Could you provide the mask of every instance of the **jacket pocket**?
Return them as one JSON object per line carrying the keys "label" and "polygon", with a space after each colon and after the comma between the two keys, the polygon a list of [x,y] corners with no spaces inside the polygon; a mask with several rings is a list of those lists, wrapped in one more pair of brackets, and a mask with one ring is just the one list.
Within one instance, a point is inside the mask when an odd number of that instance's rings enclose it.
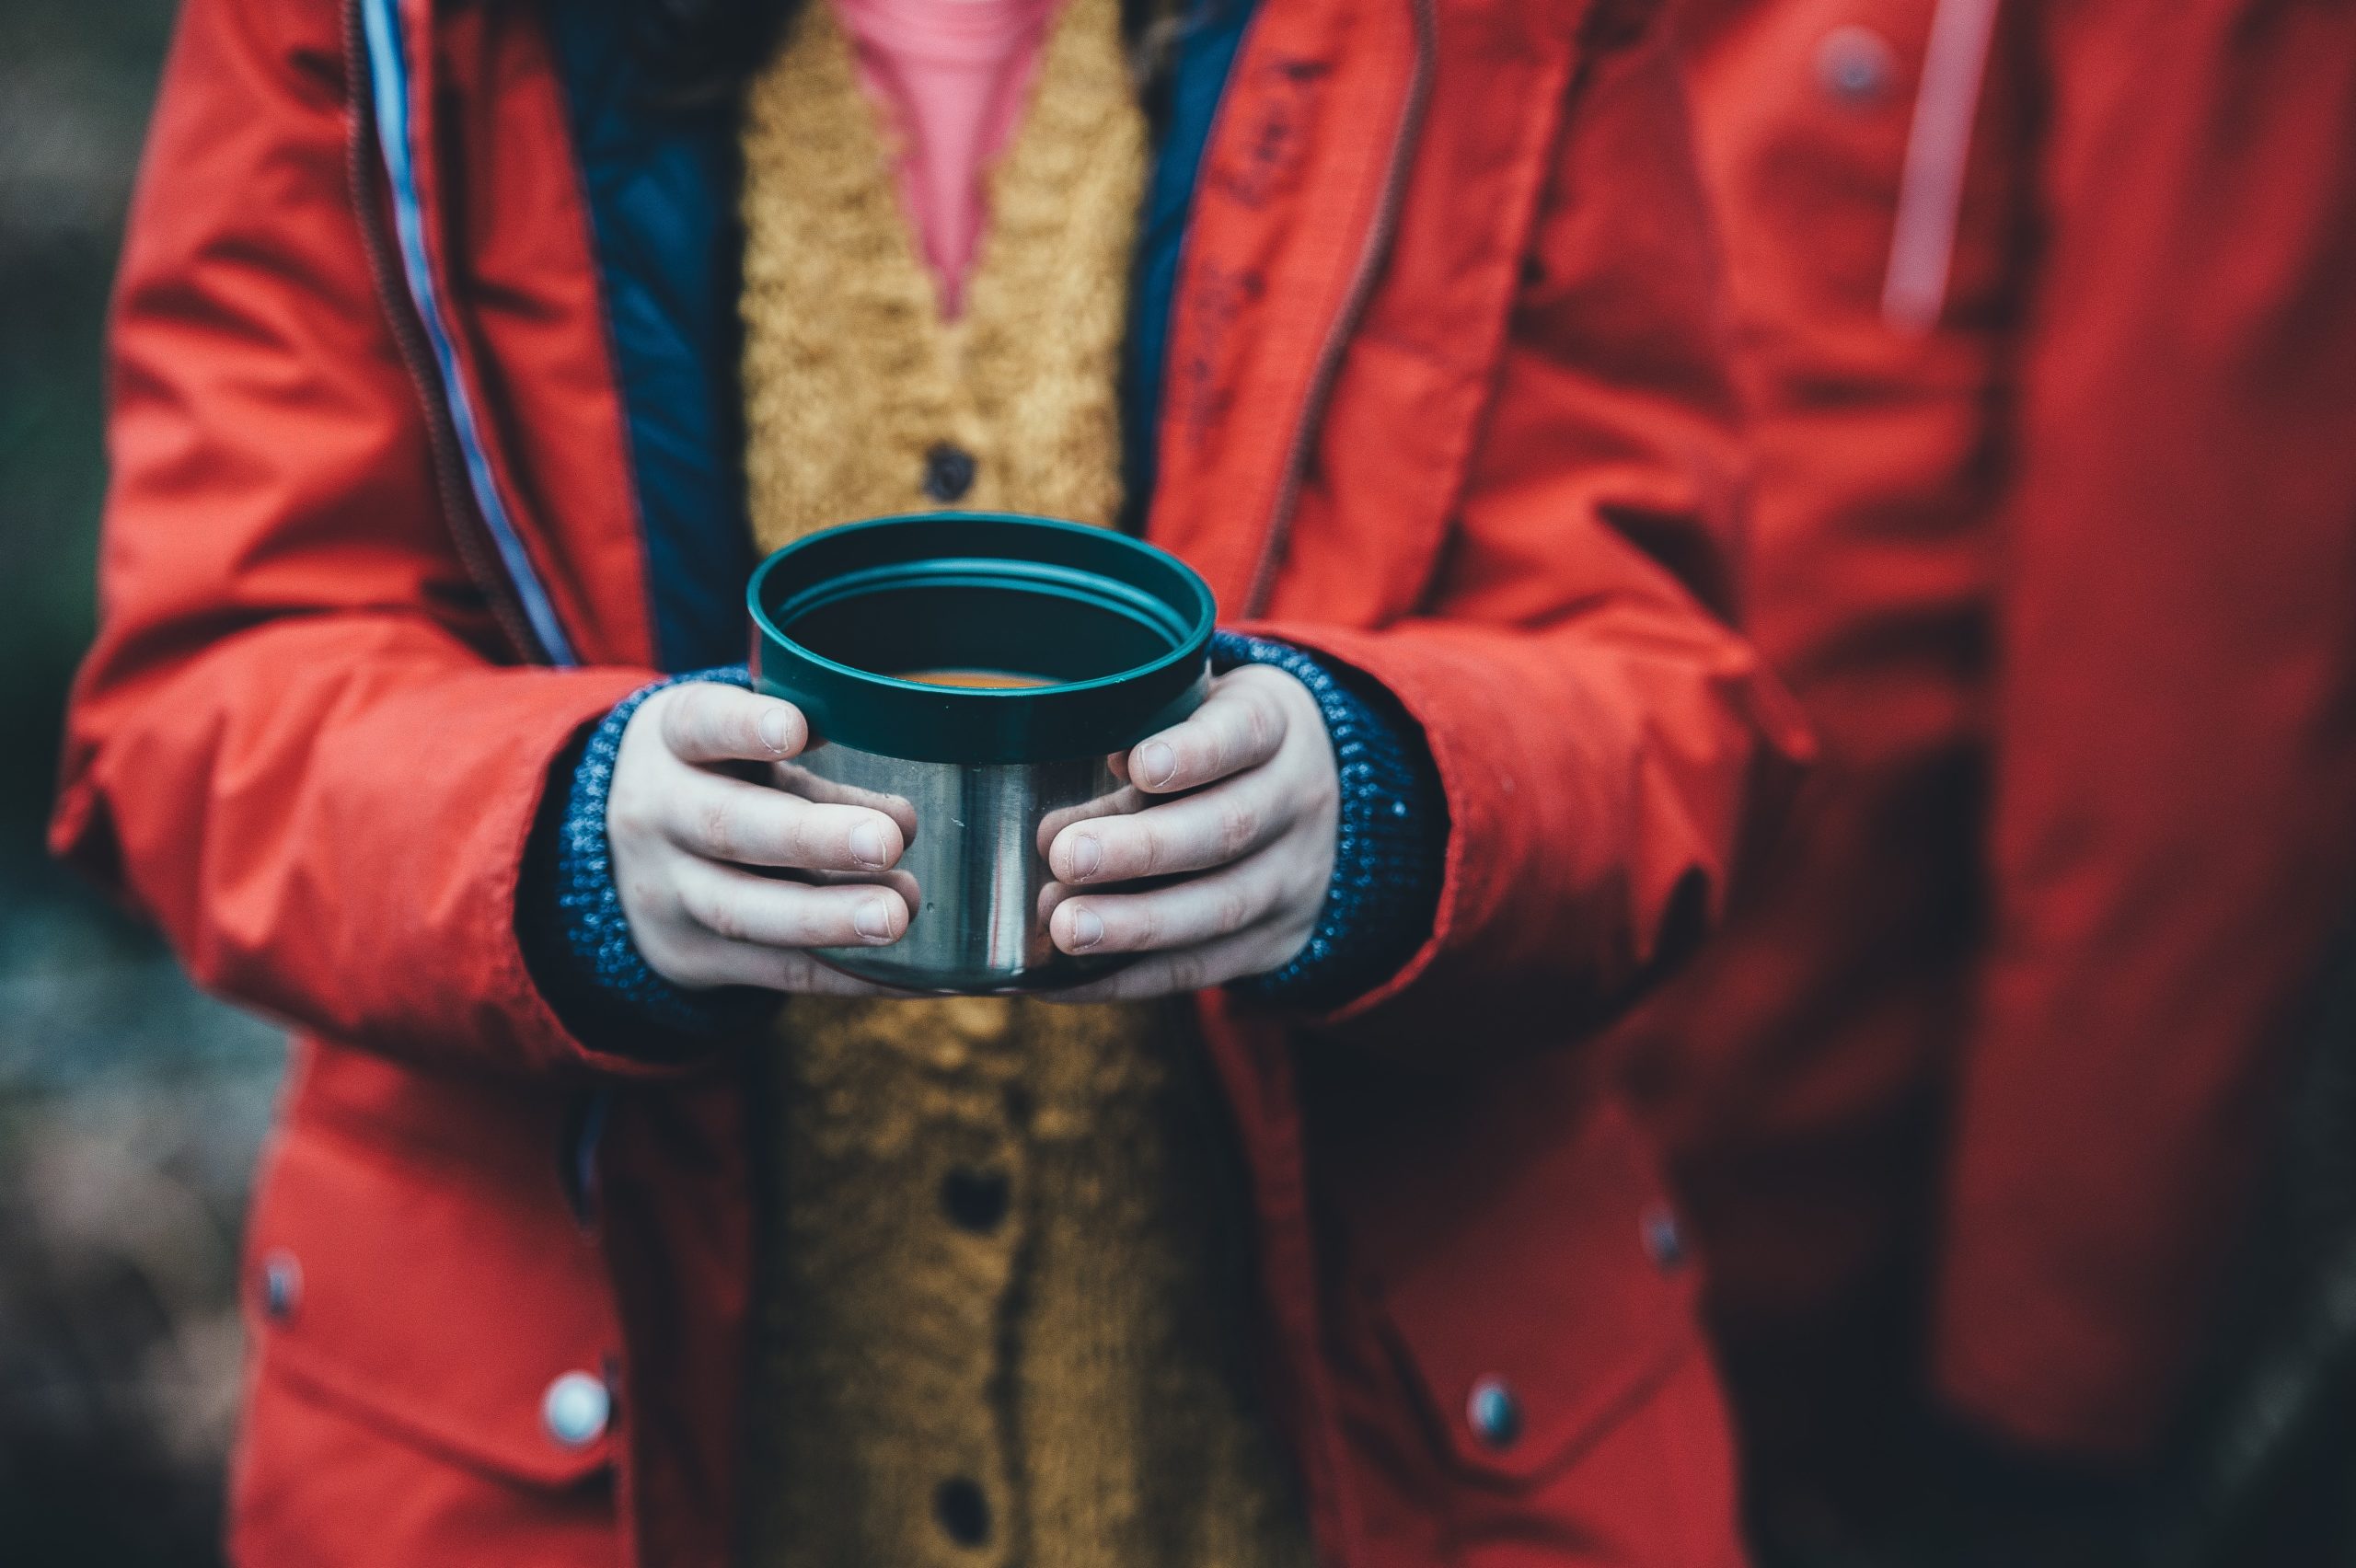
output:
{"label": "jacket pocket", "polygon": [[417,1154],[298,1119],[277,1144],[248,1228],[247,1313],[262,1383],[282,1378],[392,1437],[519,1482],[561,1487],[595,1474],[612,1460],[618,1333],[597,1245],[569,1218],[559,1182],[517,1181],[512,1159],[474,1166],[445,1152]]}
{"label": "jacket pocket", "polygon": [[1439,1464],[1462,1481],[1519,1490],[1555,1475],[1675,1371],[1698,1347],[1694,1282],[1680,1228],[1640,1137],[1618,1104],[1591,1098],[1575,1108],[1550,1094],[1542,1074],[1536,1082],[1500,1081],[1470,1106],[1441,1105],[1436,1119],[1456,1125],[1446,1161],[1400,1147],[1386,1164],[1403,1184],[1387,1211],[1391,1244],[1370,1257],[1374,1318],[1438,1440]]}

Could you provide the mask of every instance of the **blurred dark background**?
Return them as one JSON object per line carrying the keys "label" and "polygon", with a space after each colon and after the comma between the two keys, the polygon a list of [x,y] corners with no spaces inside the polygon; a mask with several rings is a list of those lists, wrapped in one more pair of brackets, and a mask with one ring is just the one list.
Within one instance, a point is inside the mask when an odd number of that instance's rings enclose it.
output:
{"label": "blurred dark background", "polygon": [[239,1378],[236,1251],[247,1185],[283,1058],[276,1031],[193,993],[153,937],[47,862],[40,848],[64,688],[93,627],[92,567],[103,484],[101,335],[121,221],[173,8],[166,0],[0,0],[0,1561],[12,1564],[186,1565],[215,1562],[219,1489]]}

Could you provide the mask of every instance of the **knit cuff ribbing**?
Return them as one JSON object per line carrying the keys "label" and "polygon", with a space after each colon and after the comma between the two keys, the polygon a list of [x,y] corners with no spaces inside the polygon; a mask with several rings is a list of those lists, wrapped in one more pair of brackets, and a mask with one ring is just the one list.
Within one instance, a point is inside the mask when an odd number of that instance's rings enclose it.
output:
{"label": "knit cuff ribbing", "polygon": [[1410,959],[1431,933],[1443,882],[1449,821],[1438,775],[1418,729],[1385,689],[1356,672],[1334,668],[1289,644],[1221,631],[1212,645],[1213,668],[1223,671],[1249,663],[1278,668],[1300,681],[1317,701],[1334,746],[1340,785],[1340,809],[1332,880],[1317,923],[1302,951],[1281,969],[1231,983],[1230,991],[1265,1005],[1302,1011],[1331,1011],[1380,986]]}
{"label": "knit cuff ribbing", "polygon": [[641,706],[657,691],[699,680],[749,687],[748,670],[738,665],[668,677],[644,686],[615,707],[587,738],[560,807],[543,821],[553,839],[546,853],[527,858],[527,878],[518,898],[536,980],[568,1027],[592,1045],[613,1045],[624,1054],[647,1055],[644,1043],[690,1045],[744,1028],[777,999],[764,991],[740,987],[690,991],[654,972],[634,941],[613,872],[606,812],[623,732]]}

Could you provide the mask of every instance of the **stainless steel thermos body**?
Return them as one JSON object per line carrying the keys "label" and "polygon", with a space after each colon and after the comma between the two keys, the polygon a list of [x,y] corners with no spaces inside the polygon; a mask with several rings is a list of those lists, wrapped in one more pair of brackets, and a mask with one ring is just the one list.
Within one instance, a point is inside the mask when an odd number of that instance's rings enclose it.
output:
{"label": "stainless steel thermos body", "polygon": [[[1041,845],[1042,826],[1121,809],[1125,795],[1106,759],[1184,717],[1207,691],[1213,599],[1198,576],[1165,551],[1106,530],[1011,513],[930,513],[844,525],[798,541],[762,562],[749,587],[756,686],[803,707],[814,737],[782,783],[815,800],[870,804],[917,824],[892,880],[916,885],[911,924],[895,944],[816,951],[818,958],[853,975],[918,993],[1000,994],[1060,987],[1119,967],[1121,958],[1068,956],[1048,937],[1045,899],[1052,880]],[[965,687],[906,676],[942,670],[996,672],[1024,677],[1021,687]]]}
{"label": "stainless steel thermos body", "polygon": [[870,753],[837,744],[820,744],[799,759],[808,775],[842,791],[830,799],[895,797],[908,804],[919,827],[898,867],[914,878],[918,892],[915,917],[899,941],[886,947],[820,950],[819,957],[846,973],[906,988],[973,994],[1034,990],[1064,985],[1117,966],[1118,959],[1073,957],[1058,951],[1048,937],[1041,901],[1052,879],[1037,844],[1042,823],[1052,813],[1100,812],[1120,788],[1102,755],[1034,763],[969,765],[919,762]]}

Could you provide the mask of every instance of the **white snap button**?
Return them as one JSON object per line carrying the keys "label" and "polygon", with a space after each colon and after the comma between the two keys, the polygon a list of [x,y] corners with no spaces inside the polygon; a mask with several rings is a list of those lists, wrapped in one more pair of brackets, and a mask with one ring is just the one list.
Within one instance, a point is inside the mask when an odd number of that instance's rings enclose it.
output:
{"label": "white snap button", "polygon": [[1466,1401],[1467,1424],[1486,1447],[1501,1450],[1512,1446],[1520,1435],[1522,1424],[1521,1401],[1503,1378],[1490,1374],[1476,1380]]}
{"label": "white snap button", "polygon": [[585,1372],[572,1371],[555,1378],[546,1391],[541,1411],[544,1426],[551,1439],[567,1448],[580,1448],[595,1442],[606,1431],[611,1411],[611,1395],[603,1379]]}
{"label": "white snap button", "polygon": [[1648,1210],[1643,1220],[1643,1234],[1646,1250],[1657,1267],[1666,1272],[1680,1269],[1687,1259],[1687,1247],[1682,1228],[1675,1213],[1664,1205]]}

